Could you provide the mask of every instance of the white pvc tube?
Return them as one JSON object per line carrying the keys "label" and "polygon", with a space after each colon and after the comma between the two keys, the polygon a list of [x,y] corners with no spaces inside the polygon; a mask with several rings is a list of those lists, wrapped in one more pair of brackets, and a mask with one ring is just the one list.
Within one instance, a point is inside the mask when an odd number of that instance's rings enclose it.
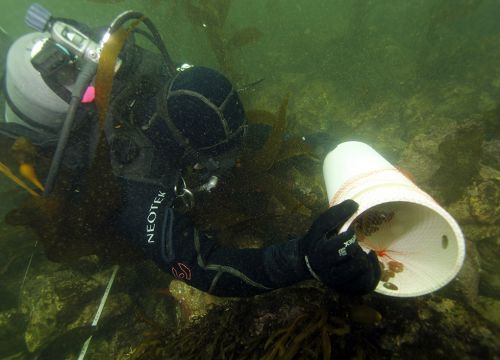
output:
{"label": "white pvc tube", "polygon": [[454,278],[462,266],[465,254],[465,243],[463,235],[457,223],[449,213],[445,210],[429,195],[422,190],[368,145],[360,142],[350,141],[339,145],[326,156],[323,167],[324,175],[330,206],[338,204],[347,199],[352,199],[359,204],[359,209],[340,231],[344,231],[359,217],[365,220],[375,213],[393,214],[391,220],[376,227],[376,231],[358,240],[365,251],[375,250],[380,262],[384,264],[386,269],[394,262],[403,264],[403,271],[397,273],[389,281],[380,282],[375,291],[386,295],[402,297],[418,296],[432,292],[444,286]]}

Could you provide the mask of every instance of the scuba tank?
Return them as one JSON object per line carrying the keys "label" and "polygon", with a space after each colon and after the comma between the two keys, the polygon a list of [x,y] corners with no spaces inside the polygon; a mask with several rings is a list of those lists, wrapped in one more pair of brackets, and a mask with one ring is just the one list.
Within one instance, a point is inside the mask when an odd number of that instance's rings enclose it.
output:
{"label": "scuba tank", "polygon": [[[49,35],[45,33],[29,33],[16,40],[10,48],[8,52],[6,66],[5,89],[6,104],[5,109],[5,121],[6,125],[2,127],[3,132],[14,137],[26,136],[36,143],[41,141],[43,136],[46,140],[53,139],[61,127],[69,106],[64,100],[49,87],[42,77],[41,73],[34,67],[31,60],[49,39]],[[70,91],[69,85],[66,89]]]}

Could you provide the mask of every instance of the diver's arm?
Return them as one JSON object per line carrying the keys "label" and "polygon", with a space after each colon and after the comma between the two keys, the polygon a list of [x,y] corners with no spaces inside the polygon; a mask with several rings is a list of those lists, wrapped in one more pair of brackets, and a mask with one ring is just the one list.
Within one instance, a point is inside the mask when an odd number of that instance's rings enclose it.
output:
{"label": "diver's arm", "polygon": [[347,231],[339,234],[337,229],[357,210],[357,204],[351,201],[331,208],[319,217],[305,236],[260,249],[239,249],[220,246],[211,238],[196,229],[189,217],[181,214],[171,207],[173,197],[166,190],[152,185],[136,183],[129,183],[128,204],[120,215],[122,226],[128,236],[135,239],[148,257],[155,261],[162,270],[198,289],[219,296],[230,296],[237,297],[250,296],[286,286],[314,277],[340,293],[363,294],[374,289],[380,277],[380,270],[377,258],[373,252],[367,254],[360,248],[352,231]]}
{"label": "diver's arm", "polygon": [[304,258],[299,255],[299,238],[260,249],[242,249],[220,246],[211,238],[194,227],[190,219],[169,209],[168,217],[171,217],[172,231],[163,233],[164,243],[172,250],[173,262],[159,264],[174,276],[199,289],[218,296],[231,296],[235,297],[250,296],[290,285],[312,277],[305,264]]}
{"label": "diver's arm", "polygon": [[206,235],[198,231],[191,223],[188,218],[184,218],[170,209],[167,216],[171,219],[172,231],[163,233],[165,239],[164,243],[172,252],[174,259],[166,270],[171,272],[173,276],[185,281],[195,287],[218,296],[250,296],[294,284],[306,279],[315,278],[336,291],[349,294],[363,295],[373,290],[379,281],[381,273],[377,257],[373,251],[367,254],[361,248],[352,229],[338,234],[338,229],[357,210],[357,204],[352,201],[347,201],[331,208],[317,218],[305,236],[259,249],[239,249],[220,246]]}
{"label": "diver's arm", "polygon": [[302,258],[298,254],[298,239],[260,249],[240,249],[220,246],[211,238],[197,229],[189,217],[178,212],[171,207],[174,196],[173,191],[157,185],[127,180],[124,185],[126,204],[116,217],[115,227],[122,231],[123,236],[129,239],[164,271],[198,289],[220,296],[250,296],[292,284],[311,277]]}

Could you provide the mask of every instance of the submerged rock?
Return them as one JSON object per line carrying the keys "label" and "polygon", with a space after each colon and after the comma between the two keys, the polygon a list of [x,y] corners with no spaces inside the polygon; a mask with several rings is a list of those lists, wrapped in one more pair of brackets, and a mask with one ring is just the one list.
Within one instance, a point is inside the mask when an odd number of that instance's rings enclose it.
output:
{"label": "submerged rock", "polygon": [[472,223],[466,223],[462,225],[462,229],[467,239],[476,242],[485,239],[500,236],[500,227],[496,225],[488,225]]}
{"label": "submerged rock", "polygon": [[486,141],[483,145],[482,149],[483,155],[483,163],[486,165],[496,169],[500,169],[500,139],[493,139],[495,140]]}
{"label": "submerged rock", "polygon": [[18,309],[13,309],[0,312],[0,357],[2,359],[19,351],[19,349],[24,349],[24,344],[23,333],[26,327],[27,319]]}
{"label": "submerged rock", "polygon": [[483,129],[480,123],[472,121],[462,124],[457,124],[451,121],[449,125],[441,128],[437,127],[430,129],[428,133],[422,133],[416,136],[404,151],[398,164],[413,174],[418,185],[435,197],[444,205],[454,202],[460,199],[463,191],[470,185],[479,173],[479,167],[481,156],[481,148],[483,141]]}
{"label": "submerged rock", "polygon": [[[27,348],[31,352],[35,352],[62,335],[68,331],[91,323],[98,306],[111,272],[107,270],[92,276],[86,276],[73,269],[62,268],[57,271],[38,274],[27,281],[22,292],[20,310],[27,318],[27,326],[24,337]],[[112,317],[127,311],[130,301],[124,294],[110,296],[106,305],[106,309],[103,313],[103,317]]]}
{"label": "submerged rock", "polygon": [[170,283],[169,290],[170,294],[174,297],[177,302],[177,322],[182,327],[187,325],[195,319],[205,316],[210,308],[215,305],[220,305],[229,303],[231,299],[216,297],[192,287],[182,281],[174,280]]}
{"label": "submerged rock", "polygon": [[480,296],[478,304],[475,308],[484,318],[493,323],[496,327],[500,328],[500,300],[484,296]]}
{"label": "submerged rock", "polygon": [[482,166],[479,174],[479,178],[475,181],[473,185],[468,188],[468,200],[471,213],[474,218],[481,224],[496,225],[500,225],[500,171],[486,166]]}
{"label": "submerged rock", "polygon": [[439,293],[472,306],[476,303],[479,290],[480,268],[480,260],[478,252],[476,248],[476,244],[470,241],[466,240],[466,247],[467,255],[464,260],[464,264],[457,275],[455,279],[450,282],[446,287],[439,291]]}
{"label": "submerged rock", "polygon": [[481,294],[495,299],[500,300],[500,278],[498,270],[500,269],[500,237],[495,237],[497,238],[486,239],[478,243],[478,248],[480,256],[481,269],[480,278],[480,287],[479,287]]}

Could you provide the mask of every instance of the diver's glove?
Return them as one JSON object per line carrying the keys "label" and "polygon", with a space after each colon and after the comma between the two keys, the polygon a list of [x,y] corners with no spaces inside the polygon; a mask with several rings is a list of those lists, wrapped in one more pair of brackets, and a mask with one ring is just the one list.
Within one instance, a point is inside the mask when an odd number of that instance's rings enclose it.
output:
{"label": "diver's glove", "polygon": [[346,200],[340,204],[332,207],[319,216],[305,236],[299,240],[299,254],[303,255],[308,270],[313,277],[321,281],[331,288],[341,293],[362,295],[372,291],[380,280],[381,272],[376,254],[372,251],[365,253],[358,244],[353,230],[348,230],[339,234],[339,230],[342,226],[357,210],[358,204],[352,200]]}

